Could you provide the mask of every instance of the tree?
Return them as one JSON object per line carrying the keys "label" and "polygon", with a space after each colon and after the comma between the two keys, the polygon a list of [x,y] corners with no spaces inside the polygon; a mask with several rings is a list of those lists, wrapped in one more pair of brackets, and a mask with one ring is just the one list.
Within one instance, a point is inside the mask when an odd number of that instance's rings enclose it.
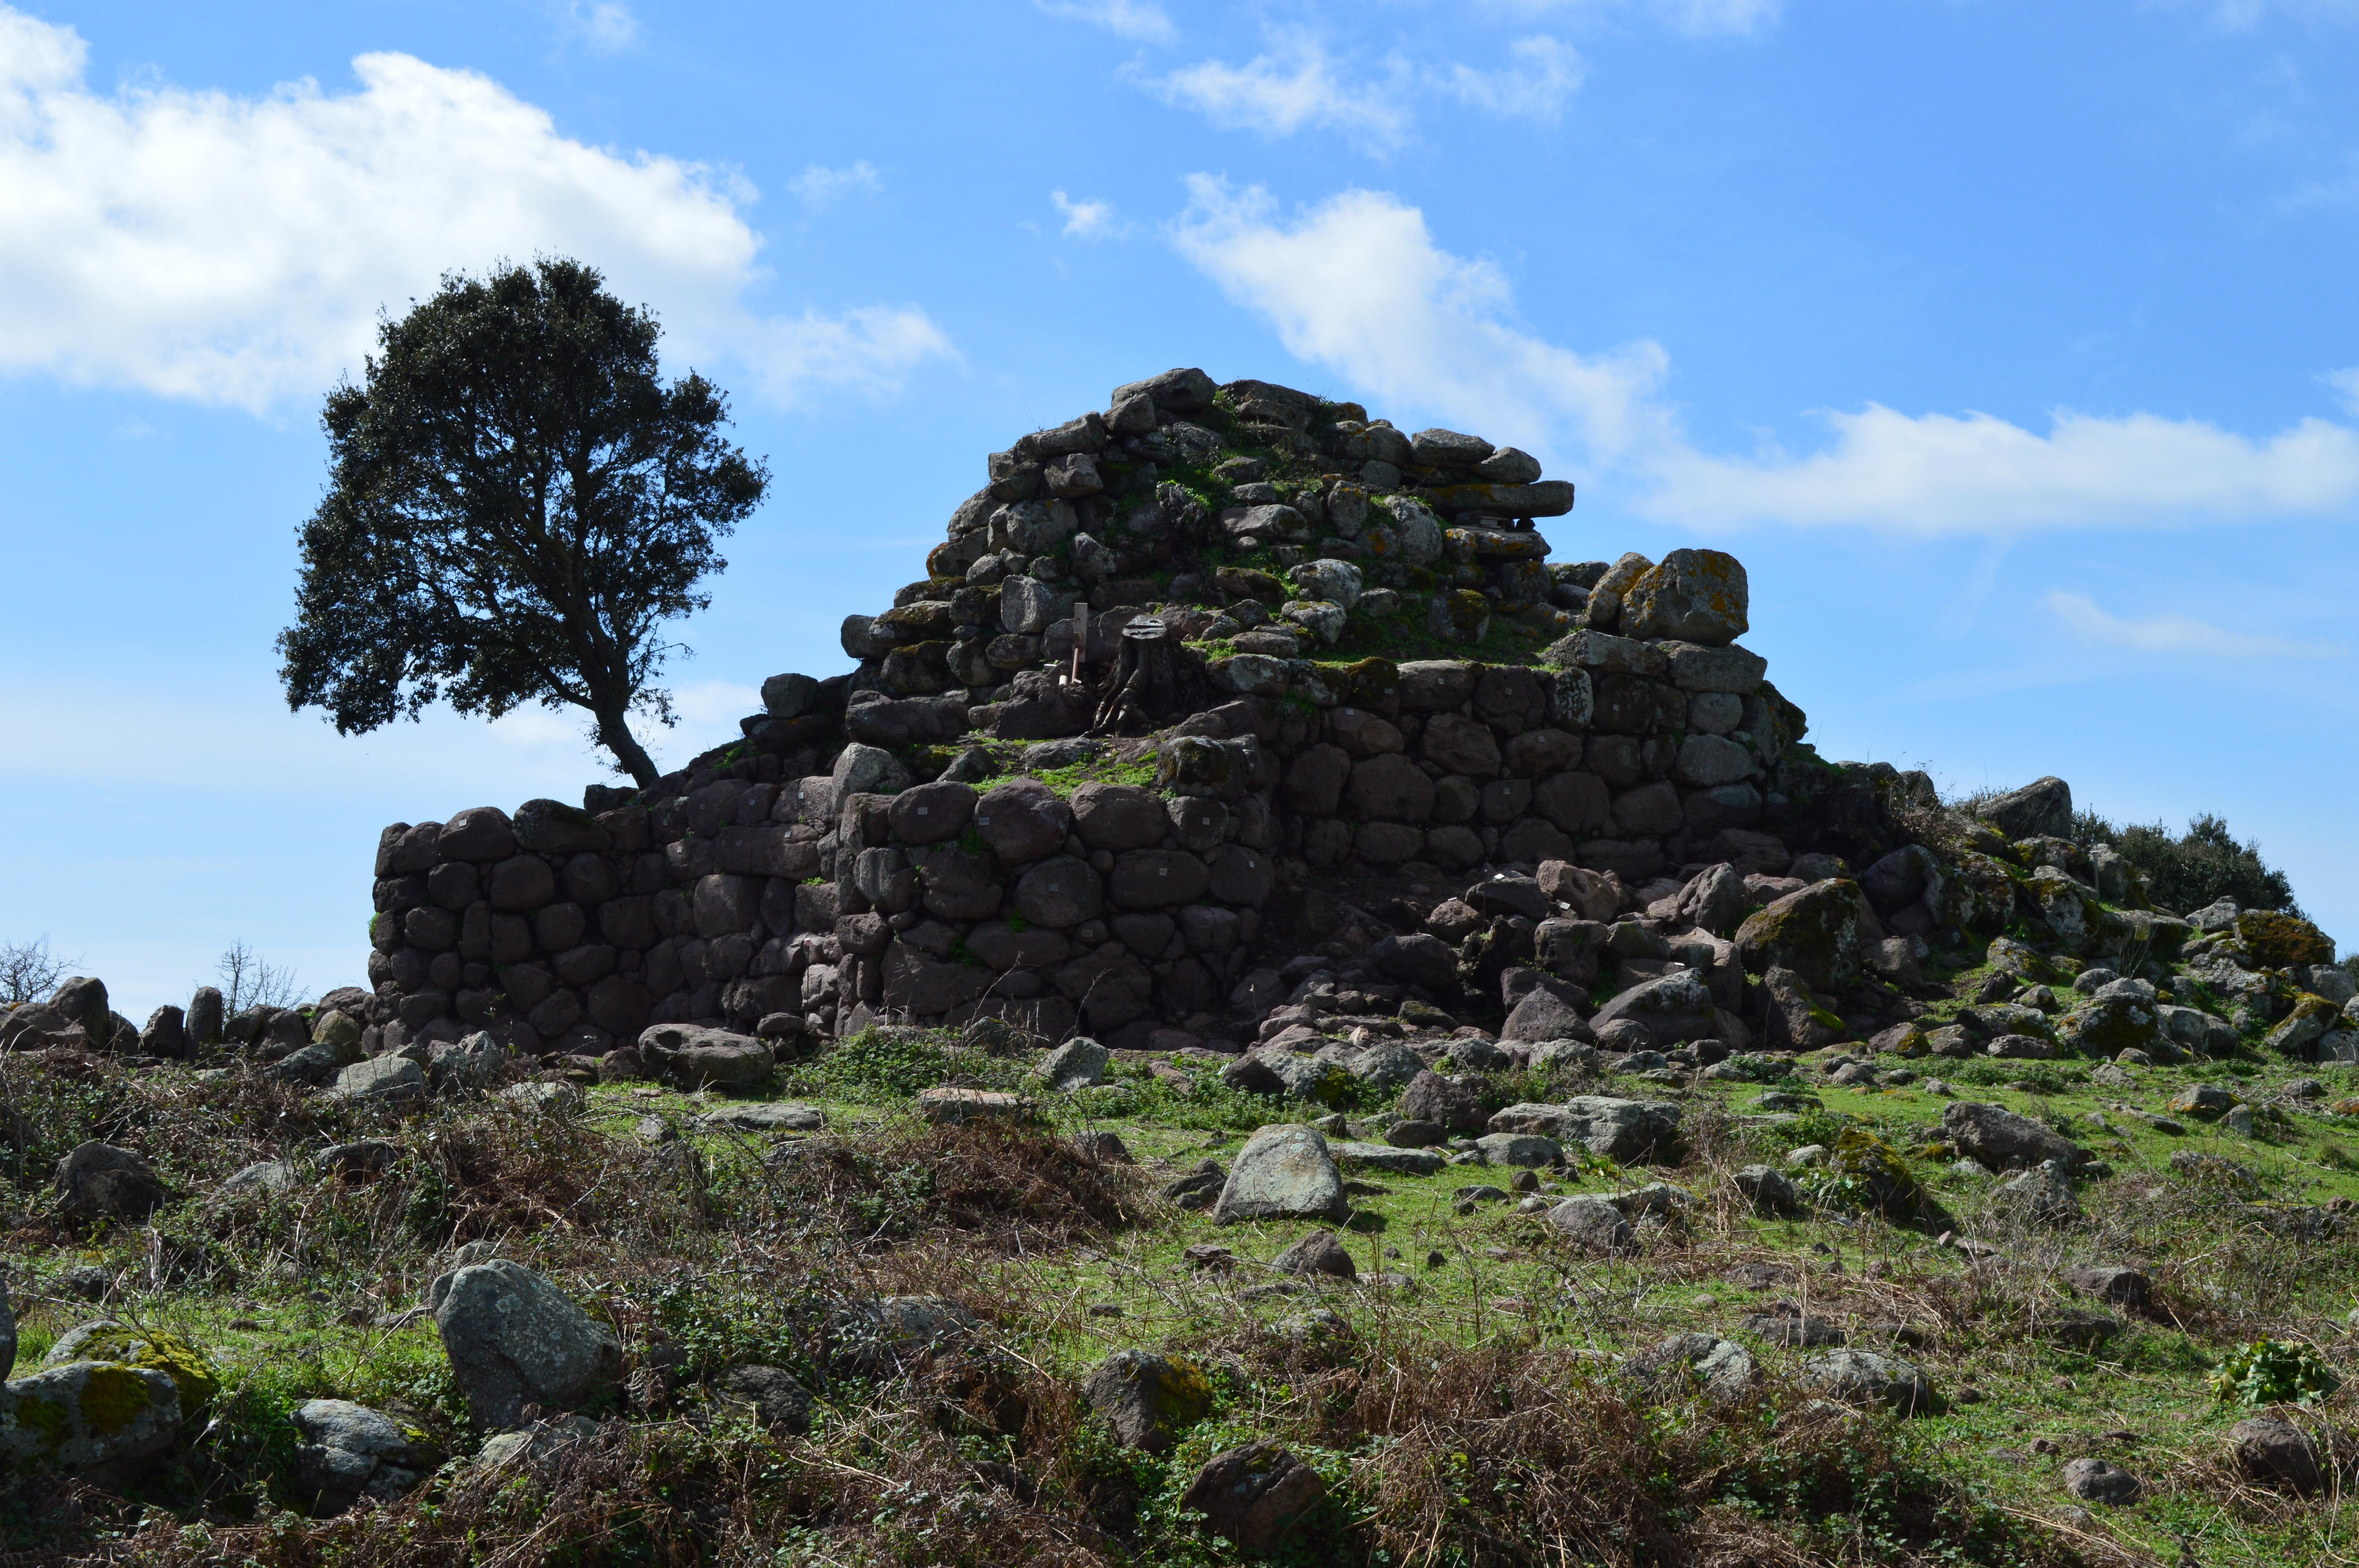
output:
{"label": "tree", "polygon": [[727,566],[714,547],[763,498],[768,470],[722,438],[727,400],[694,372],[667,385],[658,377],[656,319],[608,294],[594,268],[563,258],[498,268],[481,281],[451,274],[436,295],[398,320],[383,320],[361,384],[339,384],[321,415],[332,458],[328,492],[302,531],[297,622],[277,639],[289,708],[323,707],[342,734],[365,733],[445,697],[459,712],[496,717],[528,702],[588,709],[595,739],[643,788],[658,775],[627,723],[633,710],[672,723],[668,694],[650,686],[677,645],[662,640],[663,624],[708,605],[698,581]]}
{"label": "tree", "polygon": [[79,959],[60,959],[52,954],[46,935],[33,940],[0,943],[0,1006],[46,1000]]}
{"label": "tree", "polygon": [[2184,914],[2205,907],[2223,896],[2234,899],[2241,908],[2301,914],[2288,876],[2264,860],[2256,839],[2238,840],[2223,818],[2207,812],[2191,819],[2185,833],[2175,837],[2162,823],[2121,827],[2092,810],[2076,811],[2071,837],[2084,847],[2099,843],[2114,847],[2131,866],[2146,877],[2153,902],[2162,909]]}
{"label": "tree", "polygon": [[220,979],[225,1015],[233,1017],[252,1008],[285,1009],[294,1005],[300,994],[294,970],[269,964],[240,940],[220,957],[215,971]]}

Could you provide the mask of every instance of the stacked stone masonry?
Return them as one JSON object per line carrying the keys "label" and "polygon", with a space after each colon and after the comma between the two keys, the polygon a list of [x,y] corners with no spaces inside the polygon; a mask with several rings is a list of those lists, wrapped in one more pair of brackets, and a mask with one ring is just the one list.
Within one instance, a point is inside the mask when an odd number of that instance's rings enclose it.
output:
{"label": "stacked stone masonry", "polygon": [[[1457,1000],[1508,965],[1589,983],[1616,917],[1720,866],[1741,894],[1783,878],[1827,811],[1802,719],[1737,639],[1748,629],[1744,568],[1708,549],[1554,566],[1535,519],[1568,513],[1573,493],[1524,453],[1447,430],[1405,435],[1358,407],[1271,385],[1177,371],[1116,390],[1108,409],[1025,438],[988,460],[989,484],[958,507],[923,579],[842,630],[851,675],[772,676],[743,737],[641,794],[592,785],[581,810],[546,800],[386,828],[377,854],[367,1053],[492,1031],[523,1051],[595,1056],[657,1023],[714,1023],[781,1040],[834,1037],[875,1018],[940,1024],[999,1014],[1051,1041],[1082,1030],[1117,1044],[1250,1039],[1282,986],[1271,970],[1309,949],[1380,954],[1397,995]],[[1549,896],[1531,911],[1489,911],[1454,981],[1398,951],[1415,933],[1320,893],[1335,878],[1425,888],[1495,872],[1539,876]],[[1939,897],[1915,886],[1873,941],[1931,930]]]}

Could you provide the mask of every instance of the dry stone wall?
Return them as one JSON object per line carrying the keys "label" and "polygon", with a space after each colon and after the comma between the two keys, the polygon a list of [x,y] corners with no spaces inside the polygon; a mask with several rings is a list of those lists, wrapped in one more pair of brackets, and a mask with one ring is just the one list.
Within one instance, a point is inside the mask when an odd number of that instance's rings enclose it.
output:
{"label": "dry stone wall", "polygon": [[[1574,492],[1524,453],[1449,430],[1404,434],[1355,406],[1180,370],[1116,390],[1109,406],[990,457],[987,486],[955,510],[945,540],[890,610],[845,622],[848,676],[773,676],[743,737],[643,794],[592,785],[581,810],[546,800],[386,828],[378,849],[365,1050],[373,1054],[489,1029],[527,1052],[596,1056],[658,1023],[716,1023],[783,1040],[832,1036],[877,1017],[944,1023],[1000,1015],[1053,1040],[1081,1030],[1126,1044],[1250,1039],[1301,948],[1362,951],[1399,932],[1320,891],[1351,881],[1426,888],[1490,870],[1550,873],[1609,917],[1648,885],[1723,862],[1756,875],[1784,873],[1793,856],[1776,830],[1799,809],[1782,787],[1805,727],[1749,650],[1744,568],[1712,550],[1553,566],[1538,519],[1568,513]],[[1450,983],[1400,960],[1395,989],[1464,1003]],[[1529,959],[1529,932],[1501,939]]]}

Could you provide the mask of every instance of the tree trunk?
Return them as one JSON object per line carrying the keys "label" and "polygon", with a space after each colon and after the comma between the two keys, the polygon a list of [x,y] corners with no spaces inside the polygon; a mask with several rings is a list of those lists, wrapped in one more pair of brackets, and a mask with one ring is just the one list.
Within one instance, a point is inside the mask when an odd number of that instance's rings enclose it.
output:
{"label": "tree trunk", "polygon": [[661,777],[654,763],[632,734],[626,720],[626,709],[594,709],[597,739],[617,760],[641,790],[652,787]]}

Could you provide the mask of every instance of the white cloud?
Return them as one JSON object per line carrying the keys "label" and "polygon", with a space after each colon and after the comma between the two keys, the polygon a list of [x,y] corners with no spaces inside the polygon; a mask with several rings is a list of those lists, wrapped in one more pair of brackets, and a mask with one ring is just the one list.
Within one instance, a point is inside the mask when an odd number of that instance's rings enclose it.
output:
{"label": "white cloud", "polygon": [[875,191],[882,189],[879,171],[866,160],[858,160],[841,170],[812,163],[787,182],[787,189],[814,211],[823,210],[844,193],[862,189]]}
{"label": "white cloud", "polygon": [[1528,445],[1551,445],[1568,436],[1596,453],[1619,453],[1657,438],[1645,427],[1658,417],[1648,400],[1667,364],[1659,348],[1643,341],[1603,356],[1585,356],[1545,343],[1506,322],[1510,286],[1491,263],[1457,258],[1435,246],[1420,211],[1380,192],[1348,190],[1287,222],[1261,187],[1235,192],[1223,181],[1198,174],[1189,180],[1192,202],[1173,231],[1180,253],[1239,302],[1269,318],[1290,353],[1340,373],[1357,389],[1396,406],[1408,406],[1459,419],[1488,435]]}
{"label": "white cloud", "polygon": [[2254,439],[2199,419],[2056,413],[2044,435],[1983,413],[1907,415],[1878,405],[1822,416],[1833,438],[1821,451],[1799,455],[1773,449],[1746,459],[1698,451],[1658,394],[1669,364],[1663,349],[1644,340],[1595,356],[1556,346],[1516,323],[1509,281],[1492,263],[1458,257],[1436,245],[1419,211],[1386,193],[1350,189],[1286,221],[1266,191],[1192,176],[1190,205],[1172,231],[1180,253],[1237,301],[1270,319],[1290,353],[1339,373],[1352,387],[1382,402],[1585,462],[1620,468],[1633,481],[1635,508],[1663,521],[1711,531],[1754,523],[1854,526],[1907,535],[2009,535],[2056,527],[2136,526],[2347,514],[2359,506],[2359,430],[2310,417],[2274,436]]}
{"label": "white cloud", "polygon": [[1036,0],[1038,8],[1049,15],[1088,22],[1117,35],[1147,43],[1170,43],[1178,38],[1178,30],[1163,9],[1152,0]]}
{"label": "white cloud", "polygon": [[1394,60],[1386,82],[1346,81],[1338,63],[1316,37],[1302,29],[1277,29],[1271,34],[1272,49],[1238,68],[1212,59],[1176,70],[1152,85],[1167,102],[1194,109],[1223,128],[1250,130],[1271,135],[1286,135],[1306,127],[1337,131],[1378,150],[1395,146],[1406,138],[1411,121],[1409,98],[1413,90],[1406,64]]}
{"label": "white cloud", "polygon": [[1778,20],[1782,0],[1650,0],[1648,8],[1677,29],[1694,36],[1726,34],[1750,35]]}
{"label": "white cloud", "polygon": [[1052,202],[1065,221],[1061,232],[1065,237],[1089,239],[1104,238],[1113,232],[1114,206],[1109,202],[1099,200],[1073,201],[1063,189],[1051,192]]}
{"label": "white cloud", "polygon": [[2334,390],[2341,400],[2353,414],[2359,415],[2359,366],[2325,373],[2322,379]]}
{"label": "white cloud", "polygon": [[1581,88],[1585,68],[1576,49],[1546,35],[1518,39],[1510,45],[1511,69],[1500,71],[1480,71],[1462,63],[1453,65],[1439,82],[1442,89],[1470,105],[1499,115],[1554,122],[1565,103]]}
{"label": "white cloud", "polygon": [[923,311],[914,308],[864,307],[827,315],[811,309],[799,318],[767,318],[745,323],[748,338],[743,351],[770,400],[788,407],[813,406],[824,396],[842,390],[879,399],[898,395],[910,371],[935,360],[956,361],[960,356],[945,334]]}
{"label": "white cloud", "polygon": [[[1664,24],[1690,36],[1749,35],[1760,32],[1780,18],[1783,0],[1643,0],[1641,8]],[[1617,0],[1485,0],[1485,9],[1527,16],[1568,12],[1590,16],[1605,10]]]}
{"label": "white cloud", "polygon": [[2192,618],[2172,615],[2130,620],[2110,613],[2084,594],[2058,590],[2049,592],[2043,601],[2047,609],[2079,636],[2090,643],[2138,653],[2245,661],[2266,659],[2310,659],[2330,657],[2342,651],[2335,645],[2230,631]]}
{"label": "white cloud", "polygon": [[588,4],[573,0],[569,8],[569,19],[573,29],[593,49],[605,52],[622,52],[638,40],[638,25],[635,16],[625,0],[593,0]]}
{"label": "white cloud", "polygon": [[[746,306],[761,242],[739,210],[754,197],[741,183],[674,158],[598,149],[559,135],[549,115],[484,77],[396,54],[362,55],[353,63],[358,90],[333,95],[305,81],[252,98],[150,84],[103,96],[84,85],[82,39],[0,4],[0,369],[260,411],[312,395],[357,365],[373,342],[377,313],[429,292],[446,269],[480,270],[498,259],[568,253],[596,262],[621,296],[658,308],[674,361],[742,357],[775,395],[805,396],[824,375],[857,391],[889,385],[913,349],[946,352],[939,330],[910,309],[882,312],[899,324],[879,332],[875,309],[835,319],[836,353],[809,352],[814,319],[765,321]],[[885,355],[882,365],[857,361],[863,344]]]}
{"label": "white cloud", "polygon": [[1823,451],[1799,458],[1778,450],[1751,460],[1713,457],[1682,447],[1662,454],[1658,485],[1646,509],[1663,519],[1711,529],[1750,522],[1861,526],[1914,535],[2008,535],[2055,527],[2158,525],[2339,514],[2359,502],[2359,431],[2311,417],[2276,436],[2256,440],[2204,421],[2135,413],[2112,418],[2060,411],[2044,436],[1986,414],[1908,416],[1873,403],[1858,412],[1825,414],[1834,442]]}

